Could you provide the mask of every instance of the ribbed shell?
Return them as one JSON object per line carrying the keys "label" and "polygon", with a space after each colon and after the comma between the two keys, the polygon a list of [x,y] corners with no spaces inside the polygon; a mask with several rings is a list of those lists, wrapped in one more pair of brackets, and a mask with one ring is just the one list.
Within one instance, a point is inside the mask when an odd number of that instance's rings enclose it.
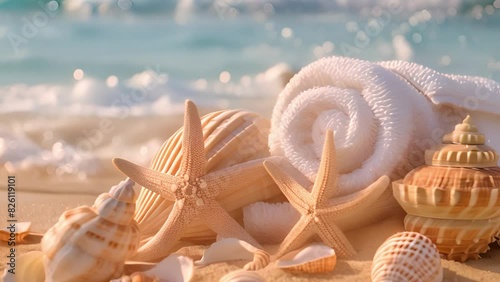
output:
{"label": "ribbed shell", "polygon": [[493,236],[500,227],[500,168],[495,165],[499,157],[494,150],[484,144],[485,138],[471,122],[470,116],[461,123],[457,125],[454,131],[443,138],[443,144],[433,149],[426,151],[426,165],[417,168],[408,173],[404,179],[393,182],[393,193],[395,198],[408,214],[405,220],[405,230],[419,232],[427,236],[436,244],[439,251],[444,258],[460,261],[479,258],[479,254],[485,252],[489,249],[488,244],[494,241]]}
{"label": "ribbed shell", "polygon": [[276,267],[294,273],[321,273],[330,272],[336,267],[337,257],[335,251],[331,248],[323,244],[315,243],[304,248],[290,253],[282,257],[280,260],[276,261]]}
{"label": "ribbed shell", "polygon": [[[207,172],[215,171],[227,167],[248,161],[269,156],[267,141],[269,130],[269,120],[256,114],[241,110],[226,110],[208,114],[201,118],[207,162]],[[250,187],[242,187],[220,195],[217,200],[226,211],[242,224],[242,207],[258,201],[281,201],[283,197],[272,179],[268,177],[263,179],[255,179],[255,183]],[[137,211],[135,217],[141,229],[141,245],[145,242],[159,230],[172,208],[172,202],[165,200],[155,193],[143,188],[140,193],[137,203]],[[155,156],[150,167],[155,170],[171,174],[179,173],[182,153],[182,137],[183,129],[181,128],[166,141]],[[195,222],[184,232],[181,240],[200,241],[214,240],[216,234],[200,222]]]}
{"label": "ribbed shell", "polygon": [[470,221],[466,220],[461,220],[439,219],[408,215],[404,220],[405,229],[410,230],[424,234],[436,243],[438,250],[444,258],[457,261],[465,261],[469,259],[480,259],[479,254],[484,253],[490,249],[488,244],[494,241],[494,235],[500,227],[500,216],[492,219]]}
{"label": "ribbed shell", "polygon": [[123,267],[124,261],[137,251],[139,240],[139,230],[137,224],[133,219],[135,205],[133,201],[134,196],[133,188],[134,184],[131,180],[127,179],[111,189],[110,193],[97,197],[94,207],[81,206],[63,213],[56,224],[44,235],[41,243],[46,262],[46,273],[47,281],[61,282],[96,281],[108,281],[112,278],[120,277]]}
{"label": "ribbed shell", "polygon": [[500,167],[482,168],[443,167],[429,166],[422,166],[412,171],[401,181],[393,183],[394,195],[398,201],[409,214],[439,218],[480,219],[485,219],[500,216]]}
{"label": "ribbed shell", "polygon": [[398,281],[413,282],[440,282],[443,278],[443,272],[439,254],[435,246],[430,239],[416,232],[402,232],[389,237],[377,250],[374,257],[371,272],[371,277],[373,282],[389,281],[394,282]]}

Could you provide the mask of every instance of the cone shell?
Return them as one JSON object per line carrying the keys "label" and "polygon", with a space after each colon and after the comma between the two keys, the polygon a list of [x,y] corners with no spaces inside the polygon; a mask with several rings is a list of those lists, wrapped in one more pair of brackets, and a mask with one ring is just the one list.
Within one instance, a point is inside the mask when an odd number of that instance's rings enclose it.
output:
{"label": "cone shell", "polygon": [[[269,120],[256,114],[241,110],[226,110],[208,114],[201,118],[207,162],[207,172],[214,171],[244,162],[269,156],[267,141],[270,124]],[[255,183],[249,187],[241,187],[227,192],[218,196],[217,200],[226,211],[242,225],[242,207],[258,201],[265,201],[276,202],[284,199],[278,188],[270,176],[262,179],[255,179]],[[171,211],[172,202],[165,200],[155,193],[143,188],[140,193],[137,203],[137,210],[135,218],[139,224],[141,231],[141,245],[158,232]],[[181,128],[166,141],[155,156],[150,167],[155,170],[175,175],[179,172],[182,153],[182,139],[183,129]],[[202,223],[196,221],[184,231],[181,240],[195,242],[204,242],[216,239],[216,234]]]}
{"label": "cone shell", "polygon": [[408,214],[405,220],[405,230],[419,232],[427,236],[433,241],[444,258],[460,261],[479,258],[479,254],[487,251],[495,233],[499,229],[500,211],[500,168],[496,166],[498,155],[492,149],[484,144],[485,138],[471,122],[468,116],[463,122],[455,127],[455,131],[443,137],[443,144],[434,149],[426,151],[426,165],[417,168],[406,175],[404,179],[393,182],[393,193],[395,198]]}
{"label": "cone shell", "polygon": [[415,232],[402,232],[394,235],[387,239],[377,250],[374,257],[371,272],[371,277],[373,282],[386,281],[429,282],[440,282],[443,278],[443,272],[440,257],[436,247],[429,238]]}
{"label": "cone shell", "polygon": [[319,273],[330,272],[336,267],[337,257],[335,252],[332,248],[320,243],[316,243],[290,253],[282,257],[280,260],[276,261],[276,267],[294,273]]}
{"label": "cone shell", "polygon": [[125,259],[134,254],[138,247],[139,233],[137,224],[133,219],[135,205],[133,201],[133,188],[134,184],[131,180],[127,179],[111,189],[109,193],[99,196],[93,207],[82,206],[63,213],[56,224],[46,232],[42,240],[42,251],[45,255],[45,266],[47,281],[55,281],[59,282],[68,281],[76,282],[81,281],[108,281],[112,278],[120,277]]}

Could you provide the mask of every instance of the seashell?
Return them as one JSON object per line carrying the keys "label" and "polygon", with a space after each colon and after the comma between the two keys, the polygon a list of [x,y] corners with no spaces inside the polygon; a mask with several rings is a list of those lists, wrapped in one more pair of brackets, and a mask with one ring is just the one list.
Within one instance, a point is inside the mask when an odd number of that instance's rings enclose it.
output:
{"label": "seashell", "polygon": [[198,266],[205,266],[213,263],[240,260],[252,261],[243,266],[245,270],[257,270],[266,267],[270,261],[270,255],[266,252],[257,248],[246,242],[235,238],[226,238],[212,244],[205,252],[202,258],[194,263]]}
{"label": "seashell", "polygon": [[336,267],[337,257],[335,252],[332,248],[320,243],[314,243],[302,249],[294,251],[282,257],[280,260],[276,261],[276,267],[294,273],[319,273],[330,272]]}
{"label": "seashell", "polygon": [[23,254],[18,257],[16,263],[15,274],[12,274],[7,271],[9,269],[4,270],[3,280],[1,281],[8,282],[22,281],[37,282],[45,282],[45,277],[43,259],[44,254],[39,251],[32,251]]}
{"label": "seashell", "polygon": [[0,241],[3,241],[8,242],[12,237],[10,236],[14,236],[14,241],[15,239],[16,244],[27,243],[28,243],[27,237],[29,236],[33,236],[41,238],[43,235],[42,233],[38,233],[30,231],[31,223],[32,222],[20,222],[12,224],[15,225],[15,231],[12,233],[10,229],[7,227],[0,229]]}
{"label": "seashell", "polygon": [[496,166],[499,157],[492,148],[484,145],[485,137],[479,133],[468,115],[462,124],[457,125],[454,131],[443,138],[443,144],[435,149],[425,151],[426,165],[417,168],[408,173],[403,180],[393,182],[393,193],[395,198],[408,214],[405,220],[405,230],[419,232],[427,236],[433,241],[444,258],[459,261],[479,258],[479,254],[485,252],[489,249],[488,244],[494,241],[493,237],[500,225],[500,168]]}
{"label": "seashell", "polygon": [[[207,161],[207,172],[213,171],[248,161],[270,156],[267,141],[270,124],[269,120],[256,114],[242,110],[225,110],[208,114],[201,118]],[[255,183],[249,187],[245,187],[222,194],[218,197],[218,202],[235,219],[242,225],[242,207],[255,202],[262,201],[280,202],[285,199],[271,177],[261,179],[255,179]],[[141,230],[141,245],[147,242],[151,236],[157,233],[167,218],[172,208],[172,202],[166,200],[147,189],[142,188],[138,198],[135,218]],[[152,162],[150,167],[155,170],[172,174],[178,173],[181,161],[182,141],[183,128],[181,128],[166,141],[157,153]],[[203,222],[194,222],[183,233],[180,240],[198,243],[202,243],[215,239],[216,235]]]}
{"label": "seashell", "polygon": [[230,272],[222,277],[219,281],[220,282],[265,282],[264,278],[262,277],[254,271],[241,270],[238,270]]}
{"label": "seashell", "polygon": [[[111,282],[185,282],[190,281],[194,273],[194,265],[192,259],[182,256],[176,254],[172,254],[160,262],[155,266],[151,268],[151,263],[142,263],[146,271],[135,272],[131,275],[112,280]],[[134,265],[134,269],[140,269],[141,267],[140,263]]]}
{"label": "seashell", "polygon": [[371,277],[373,282],[384,281],[430,282],[439,282],[443,280],[443,271],[439,254],[435,246],[430,239],[420,233],[412,232],[400,232],[389,237],[377,250],[374,257],[371,272]]}
{"label": "seashell", "polygon": [[112,188],[108,194],[98,196],[93,207],[83,206],[64,212],[57,223],[46,232],[41,243],[42,251],[45,255],[45,271],[48,282],[55,281],[59,282],[68,281],[76,282],[81,281],[108,281],[121,276],[125,259],[136,252],[139,241],[139,229],[133,218],[135,208],[133,182],[128,178]]}

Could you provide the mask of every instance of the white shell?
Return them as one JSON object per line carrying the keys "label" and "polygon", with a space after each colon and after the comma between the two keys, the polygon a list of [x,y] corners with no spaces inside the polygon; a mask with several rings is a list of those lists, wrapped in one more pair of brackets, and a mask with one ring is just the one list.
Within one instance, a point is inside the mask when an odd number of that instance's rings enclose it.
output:
{"label": "white shell", "polygon": [[[18,222],[16,223],[12,223],[15,225],[15,229],[14,233],[16,244],[19,244],[26,243],[27,240],[25,240],[27,236],[32,236],[41,237],[44,235],[40,233],[33,232],[30,230],[31,226],[31,222]],[[0,230],[0,241],[3,241],[8,242],[11,237],[11,230],[6,227],[1,229]],[[10,227],[10,222],[9,225]]]}
{"label": "white shell", "polygon": [[294,251],[282,257],[280,260],[276,261],[276,267],[292,272],[299,273],[316,273],[331,272],[335,267],[337,259],[335,251],[331,248],[321,243],[314,243],[302,249]]}
{"label": "white shell", "polygon": [[220,282],[265,282],[264,278],[262,277],[254,271],[241,270],[238,270],[230,272],[222,277],[219,281]]}
{"label": "white shell", "polygon": [[93,207],[81,206],[63,213],[56,224],[46,232],[42,240],[41,244],[44,257],[47,282],[60,282],[69,281],[73,282],[84,281],[108,281],[112,278],[120,277],[125,259],[136,252],[139,241],[139,232],[137,224],[133,219],[135,207],[134,199],[133,182],[128,179],[111,188],[110,192],[99,196]]}
{"label": "white shell", "polygon": [[244,241],[233,238],[227,238],[214,243],[206,250],[203,256],[200,260],[195,262],[195,265],[200,266],[205,266],[213,263],[240,260],[252,261],[243,266],[245,270],[255,270],[263,268],[268,265],[270,261],[270,257],[268,253],[255,247]]}
{"label": "white shell", "polygon": [[31,251],[19,256],[17,259],[16,264],[15,274],[7,273],[8,267],[4,272],[3,281],[6,282],[27,281],[32,282],[45,282],[45,277],[43,261],[43,253],[39,251]]}
{"label": "white shell", "polygon": [[374,257],[371,272],[371,277],[373,282],[386,281],[428,282],[438,282],[443,280],[443,270],[441,266],[441,259],[436,247],[429,238],[416,232],[400,232],[390,237],[378,248]]}
{"label": "white shell", "polygon": [[[174,254],[172,254],[164,259],[155,266],[151,268],[151,263],[144,263],[143,266],[149,269],[146,271],[136,272],[129,276],[125,276],[121,278],[112,280],[112,282],[129,282],[127,281],[138,282],[186,282],[191,280],[194,272],[194,267],[193,260],[187,257]],[[141,269],[141,263],[137,263],[133,266],[137,269]]]}

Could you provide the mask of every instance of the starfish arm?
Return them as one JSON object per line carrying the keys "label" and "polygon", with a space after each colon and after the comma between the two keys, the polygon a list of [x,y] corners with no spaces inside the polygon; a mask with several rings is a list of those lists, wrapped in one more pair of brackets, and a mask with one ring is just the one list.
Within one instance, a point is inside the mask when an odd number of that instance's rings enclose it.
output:
{"label": "starfish arm", "polygon": [[206,157],[204,147],[204,140],[200,117],[197,109],[193,101],[187,100],[185,104],[185,109],[184,124],[182,144],[182,157],[180,169],[180,175],[189,175],[190,177],[197,178],[202,176],[205,174],[206,162]]}
{"label": "starfish arm", "polygon": [[205,223],[215,232],[219,235],[225,238],[236,238],[247,242],[255,247],[261,248],[260,247],[259,243],[251,236],[247,233],[247,231],[235,220],[214,200],[209,200],[205,202],[207,212],[203,212],[199,214],[201,220]]}
{"label": "starfish arm", "polygon": [[337,185],[338,173],[336,169],[336,158],[334,140],[333,134],[332,130],[328,130],[326,134],[325,139],[321,160],[317,176],[311,192],[313,199],[316,199],[317,204],[320,205],[329,200],[336,193],[338,189]]}
{"label": "starfish arm", "polygon": [[166,257],[171,251],[171,249],[176,243],[180,237],[183,230],[189,225],[191,221],[196,215],[195,210],[186,205],[183,199],[175,202],[172,210],[167,219],[161,228],[147,243],[140,247],[137,253],[132,258],[133,260],[142,261],[154,261]]}
{"label": "starfish arm", "polygon": [[214,197],[231,189],[236,185],[240,187],[246,187],[253,183],[257,180],[261,180],[267,178],[271,181],[270,177],[263,165],[263,159],[258,159],[236,165],[207,174],[204,178],[210,188],[210,195],[214,196]]}
{"label": "starfish arm", "polygon": [[113,159],[113,163],[116,168],[135,182],[144,187],[160,195],[164,198],[170,201],[175,201],[175,196],[171,190],[172,185],[177,185],[177,177],[143,167],[130,162],[119,158]]}
{"label": "starfish arm", "polygon": [[279,249],[276,254],[276,258],[279,258],[288,253],[300,247],[309,240],[314,233],[314,224],[312,221],[312,217],[308,216],[302,215],[298,222],[294,226],[281,244]]}
{"label": "starfish arm", "polygon": [[343,233],[328,217],[324,216],[319,216],[319,221],[317,225],[317,233],[323,242],[333,248],[339,256],[339,257],[346,258],[354,256],[356,252],[351,244],[347,239]]}
{"label": "starfish arm", "polygon": [[317,211],[321,214],[333,214],[339,217],[358,209],[367,207],[375,202],[384,192],[390,184],[390,178],[384,175],[376,181],[366,188],[360,191],[341,197],[332,199],[328,204],[330,207],[326,208],[322,208]]}
{"label": "starfish arm", "polygon": [[307,212],[309,208],[308,202],[312,202],[311,196],[308,191],[304,188],[290,176],[291,174],[285,171],[272,162],[268,161],[264,161],[264,166],[269,174],[275,181],[279,188],[289,201],[297,210],[303,214]]}

